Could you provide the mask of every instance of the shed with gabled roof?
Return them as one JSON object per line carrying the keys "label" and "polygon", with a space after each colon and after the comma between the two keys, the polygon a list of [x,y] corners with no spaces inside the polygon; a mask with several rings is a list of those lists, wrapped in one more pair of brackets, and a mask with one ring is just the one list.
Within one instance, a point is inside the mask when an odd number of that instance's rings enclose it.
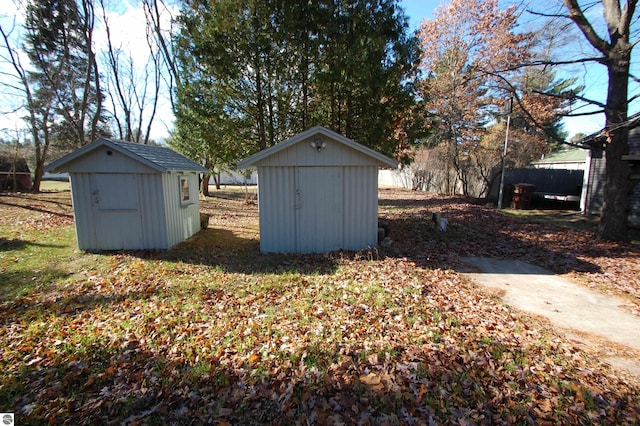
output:
{"label": "shed with gabled roof", "polygon": [[238,162],[238,168],[256,167],[258,174],[258,195],[260,226],[260,247],[262,252],[291,253],[322,253],[340,249],[353,250],[362,250],[376,245],[378,237],[378,168],[397,168],[399,163],[369,148],[319,125]]}
{"label": "shed with gabled roof", "polygon": [[195,234],[200,228],[199,201],[199,173],[208,172],[205,168],[168,148],[107,139],[99,139],[53,162],[46,167],[45,171],[69,173],[70,178],[78,247],[87,251],[157,249],[167,249]]}

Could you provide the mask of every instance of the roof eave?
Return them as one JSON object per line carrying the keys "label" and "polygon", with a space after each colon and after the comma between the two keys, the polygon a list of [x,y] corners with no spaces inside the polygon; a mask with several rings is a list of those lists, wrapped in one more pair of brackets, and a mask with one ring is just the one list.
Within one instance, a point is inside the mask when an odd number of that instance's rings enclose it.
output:
{"label": "roof eave", "polygon": [[63,166],[74,161],[79,158],[97,149],[102,146],[106,146],[118,152],[159,172],[167,172],[169,170],[134,153],[114,143],[108,139],[102,138],[92,143],[88,144],[73,152],[45,166],[44,170],[48,172],[66,172],[60,169]]}
{"label": "roof eave", "polygon": [[269,148],[258,152],[237,163],[238,169],[242,169],[256,166],[260,161],[285,149],[315,134],[321,134],[327,137],[338,141],[376,160],[379,167],[387,167],[396,169],[400,167],[400,163],[372,149],[358,143],[326,128],[321,126],[315,126]]}
{"label": "roof eave", "polygon": [[89,153],[102,146],[106,146],[115,151],[160,173],[173,172],[192,172],[209,173],[209,170],[194,162],[193,163],[195,166],[191,168],[168,168],[154,162],[106,138],[101,138],[51,163],[45,167],[45,171],[50,172],[64,172],[60,168]]}
{"label": "roof eave", "polygon": [[[604,148],[604,147],[601,141],[608,137],[607,129],[606,127],[586,136],[577,142],[585,149],[595,149],[600,150]],[[630,130],[640,126],[640,112],[634,114],[630,117],[628,117],[625,124]]]}

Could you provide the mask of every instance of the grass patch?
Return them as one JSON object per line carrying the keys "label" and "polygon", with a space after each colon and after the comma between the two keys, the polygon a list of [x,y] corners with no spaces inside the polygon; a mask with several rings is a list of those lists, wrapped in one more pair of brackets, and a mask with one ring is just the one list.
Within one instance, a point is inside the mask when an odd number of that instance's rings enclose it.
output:
{"label": "grass patch", "polygon": [[19,230],[12,227],[0,226],[0,233],[11,236],[4,243],[0,253],[0,296],[1,300],[8,300],[25,295],[34,291],[45,291],[53,285],[58,285],[65,282],[65,279],[75,272],[74,265],[85,263],[74,248],[75,242],[75,235],[73,227],[56,228],[47,232],[27,230]]}
{"label": "grass patch", "polygon": [[569,210],[543,210],[531,209],[527,210],[521,209],[504,209],[500,212],[509,217],[531,220],[543,224],[578,230],[591,232],[595,232],[598,222],[598,217],[594,216],[587,216],[575,211]]}
{"label": "grass patch", "polygon": [[70,191],[71,186],[69,181],[60,181],[46,180],[41,182],[40,189],[43,192],[51,192]]}

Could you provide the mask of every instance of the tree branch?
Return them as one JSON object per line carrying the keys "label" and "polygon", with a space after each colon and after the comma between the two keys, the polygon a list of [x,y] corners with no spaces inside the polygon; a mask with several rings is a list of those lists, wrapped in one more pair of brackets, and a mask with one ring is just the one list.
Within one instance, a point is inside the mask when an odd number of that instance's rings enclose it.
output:
{"label": "tree branch", "polygon": [[572,96],[570,98],[561,94],[556,94],[544,92],[543,91],[533,90],[534,93],[559,99],[567,100],[571,100],[576,99],[592,105],[594,105],[604,109],[606,105],[603,103],[575,94]]}
{"label": "tree branch", "polygon": [[604,113],[604,109],[600,110],[599,110],[581,113],[572,113],[560,114],[561,116],[566,117],[579,117],[590,116],[599,114]]}
{"label": "tree branch", "polygon": [[600,38],[590,23],[585,17],[577,1],[578,0],[563,0],[564,5],[566,6],[569,12],[569,19],[576,23],[576,24],[587,40],[596,50],[600,51],[603,55],[608,56],[611,46],[610,44]]}
{"label": "tree branch", "polygon": [[536,60],[520,66],[541,66],[570,65],[589,63],[596,62],[601,64],[605,64],[606,57],[592,57],[582,58],[571,60],[563,60],[559,61],[549,60]]}
{"label": "tree branch", "polygon": [[629,33],[631,22],[635,9],[636,1],[627,1],[622,9],[620,7],[620,0],[602,0],[605,19],[611,39],[621,38],[627,42],[629,39]]}
{"label": "tree branch", "polygon": [[526,12],[536,16],[551,18],[561,18],[570,19],[570,17],[564,14],[554,14],[539,12],[526,8]]}
{"label": "tree branch", "polygon": [[521,109],[524,115],[533,123],[535,127],[539,129],[546,135],[560,144],[564,144],[574,146],[582,147],[582,146],[572,143],[561,138],[557,135],[547,130],[545,126],[538,122],[535,118],[523,104],[519,96],[518,95],[516,87],[513,86],[510,81],[501,75],[487,71],[484,71],[489,75],[494,77],[502,81],[507,86],[509,91],[514,98]]}

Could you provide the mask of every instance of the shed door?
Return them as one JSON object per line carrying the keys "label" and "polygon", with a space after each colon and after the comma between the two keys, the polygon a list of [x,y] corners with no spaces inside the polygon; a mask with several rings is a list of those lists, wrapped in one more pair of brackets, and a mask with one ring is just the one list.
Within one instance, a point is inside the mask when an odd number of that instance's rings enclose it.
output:
{"label": "shed door", "polygon": [[296,198],[295,202],[297,225],[297,239],[298,251],[304,253],[322,253],[342,248],[343,242],[343,175],[341,167],[298,167],[296,175]]}
{"label": "shed door", "polygon": [[104,250],[136,249],[143,248],[141,214],[139,206],[139,193],[137,176],[133,174],[93,174],[92,179],[92,203],[96,225],[95,229],[97,249]]}

